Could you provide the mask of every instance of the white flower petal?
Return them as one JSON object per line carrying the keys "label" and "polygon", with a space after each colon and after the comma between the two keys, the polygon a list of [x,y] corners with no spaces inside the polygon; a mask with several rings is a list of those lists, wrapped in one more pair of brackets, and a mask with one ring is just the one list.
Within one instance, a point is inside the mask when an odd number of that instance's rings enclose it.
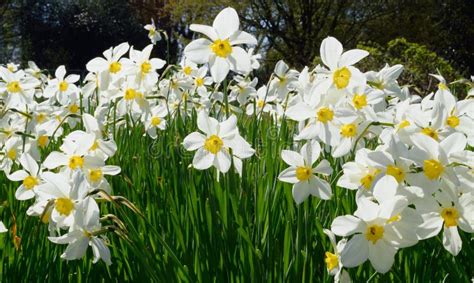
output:
{"label": "white flower petal", "polygon": [[352,215],[346,215],[344,216],[339,216],[334,219],[331,225],[331,230],[337,235],[346,237],[355,233],[360,233],[364,232],[365,224],[358,218]]}
{"label": "white flower petal", "polygon": [[220,39],[226,39],[238,31],[239,27],[239,19],[236,10],[230,7],[227,7],[220,12],[215,18],[213,23],[213,27],[216,31]]}

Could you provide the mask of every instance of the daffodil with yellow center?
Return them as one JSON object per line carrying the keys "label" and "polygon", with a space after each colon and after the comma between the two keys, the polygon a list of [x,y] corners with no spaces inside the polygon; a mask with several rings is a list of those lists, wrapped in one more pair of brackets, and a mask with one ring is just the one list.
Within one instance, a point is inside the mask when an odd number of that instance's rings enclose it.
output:
{"label": "daffodil with yellow center", "polygon": [[369,190],[372,186],[373,180],[374,182],[375,177],[379,172],[379,170],[375,170],[375,171],[369,173],[364,176],[360,179],[360,184],[367,190]]}
{"label": "daffodil with yellow center", "polygon": [[7,83],[7,85],[6,87],[8,92],[12,93],[16,93],[21,91],[21,87],[18,81],[14,81]]}
{"label": "daffodil with yellow center", "polygon": [[151,125],[155,127],[159,125],[160,125],[161,121],[160,117],[154,116],[156,117],[152,117],[151,121]]}
{"label": "daffodil with yellow center", "polygon": [[121,71],[122,67],[121,63],[115,61],[113,62],[109,65],[109,72],[115,74]]}
{"label": "daffodil with yellow center", "polygon": [[426,127],[422,129],[421,132],[422,133],[436,140],[438,140],[439,139],[438,134],[435,130],[429,127]]}
{"label": "daffodil with yellow center", "polygon": [[82,169],[84,164],[84,158],[80,156],[74,155],[76,156],[72,156],[69,160],[69,168],[75,170],[73,169],[80,168]]}
{"label": "daffodil with yellow center", "polygon": [[127,88],[129,89],[126,89],[124,96],[125,100],[132,100],[136,98],[137,94],[136,90],[132,88]]}
{"label": "daffodil with yellow center", "polygon": [[141,71],[142,75],[148,74],[151,71],[152,67],[151,63],[148,61],[146,61],[141,64]]}
{"label": "daffodil with yellow center", "polygon": [[231,54],[232,52],[232,47],[230,43],[229,39],[223,39],[225,40],[217,39],[211,45],[211,49],[213,53],[220,57],[225,58]]}
{"label": "daffodil with yellow center", "polygon": [[17,151],[14,149],[10,149],[9,151],[8,149],[6,156],[7,154],[7,157],[11,160],[15,160],[17,157]]}
{"label": "daffodil with yellow center", "polygon": [[59,213],[60,215],[69,216],[73,210],[74,208],[74,204],[72,200],[68,198],[57,198],[55,202],[55,208]]}
{"label": "daffodil with yellow center", "polygon": [[355,94],[352,100],[354,107],[359,110],[366,106],[367,106],[367,96],[364,94]]}
{"label": "daffodil with yellow center", "polygon": [[357,135],[357,126],[353,123],[349,124],[346,124],[340,127],[340,133],[343,137],[347,138],[351,138]]}
{"label": "daffodil with yellow center", "polygon": [[38,178],[37,178],[33,176],[27,176],[23,181],[23,185],[27,190],[31,190],[32,189],[37,185],[39,184]]}
{"label": "daffodil with yellow center", "polygon": [[450,227],[457,226],[457,221],[460,216],[458,211],[457,209],[453,207],[448,207],[450,208],[444,208],[441,212],[441,214],[440,214],[444,221],[444,225],[447,227]]}
{"label": "daffodil with yellow center", "polygon": [[444,171],[444,166],[437,160],[432,159],[430,160],[424,160],[424,164],[423,168],[425,176],[429,179],[432,180],[438,179]]}
{"label": "daffodil with yellow center", "polygon": [[394,177],[397,181],[399,183],[403,182],[405,179],[405,173],[403,169],[394,165],[388,165],[386,169],[386,174]]}
{"label": "daffodil with yellow center", "polygon": [[38,144],[41,148],[45,148],[48,143],[49,139],[49,137],[45,135],[40,135],[42,136],[39,136],[37,140]]}
{"label": "daffodil with yellow center", "polygon": [[307,181],[312,175],[312,168],[307,166],[298,166],[296,169],[296,176],[299,181]]}
{"label": "daffodil with yellow center", "polygon": [[187,75],[190,75],[192,71],[192,68],[190,66],[186,66],[183,68],[183,72]]}
{"label": "daffodil with yellow center", "polygon": [[333,81],[337,88],[338,89],[342,89],[347,87],[349,83],[351,77],[351,73],[349,69],[347,67],[343,67],[341,68],[336,70],[333,75]]}
{"label": "daffodil with yellow center", "polygon": [[454,128],[455,128],[460,124],[460,120],[457,116],[453,115],[449,116],[446,120],[446,124],[451,127]]}
{"label": "daffodil with yellow center", "polygon": [[95,183],[100,181],[101,180],[102,180],[103,173],[101,169],[99,168],[95,169],[93,169],[89,170],[89,179],[93,182]]}
{"label": "daffodil with yellow center", "polygon": [[47,114],[43,112],[39,113],[38,113],[36,117],[37,122],[39,123],[43,123],[47,118]]}
{"label": "daffodil with yellow center", "polygon": [[203,78],[199,77],[198,76],[195,80],[195,83],[197,87],[200,87],[204,85],[204,81]]}
{"label": "daffodil with yellow center", "polygon": [[206,139],[204,145],[204,149],[205,149],[213,154],[216,154],[220,151],[224,144],[221,138],[216,135],[211,135],[210,137]]}
{"label": "daffodil with yellow center", "polygon": [[325,260],[324,260],[326,264],[328,270],[330,271],[337,267],[339,264],[339,259],[337,255],[330,252],[325,252]]}
{"label": "daffodil with yellow center", "polygon": [[323,123],[327,123],[328,121],[332,121],[334,116],[334,113],[330,108],[326,107],[322,107],[317,113],[317,118],[319,121]]}
{"label": "daffodil with yellow center", "polygon": [[63,81],[60,82],[58,86],[59,90],[62,92],[68,91],[67,90],[69,85],[68,82],[67,82],[63,80]]}
{"label": "daffodil with yellow center", "polygon": [[69,106],[69,112],[73,114],[74,114],[78,113],[79,109],[79,106],[77,104],[73,104]]}
{"label": "daffodil with yellow center", "polygon": [[375,225],[369,225],[367,228],[366,233],[365,235],[367,240],[372,242],[375,245],[377,241],[383,238],[384,232],[384,227],[379,225],[373,224]]}

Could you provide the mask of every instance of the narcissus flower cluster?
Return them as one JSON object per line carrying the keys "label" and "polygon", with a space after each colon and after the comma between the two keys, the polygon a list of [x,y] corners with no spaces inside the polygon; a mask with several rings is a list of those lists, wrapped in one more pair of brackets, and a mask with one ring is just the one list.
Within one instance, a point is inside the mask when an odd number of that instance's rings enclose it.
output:
{"label": "narcissus flower cluster", "polygon": [[[218,14],[212,25],[192,24],[189,29],[207,37],[194,40],[186,46],[179,64],[173,65],[153,56],[154,43],[167,35],[152,23],[145,26],[152,44],[140,49],[125,42],[109,49],[86,64],[87,74],[82,80],[61,65],[52,75],[40,69],[31,61],[24,70],[10,64],[10,68],[0,67],[0,99],[3,106],[0,122],[0,168],[11,181],[18,184],[15,194],[16,200],[33,202],[26,213],[47,223],[52,243],[68,245],[61,257],[68,260],[82,258],[91,246],[95,262],[101,259],[110,265],[111,259],[106,233],[112,229],[118,234],[127,234],[122,225],[104,225],[98,200],[114,200],[110,177],[120,173],[121,167],[107,163],[118,149],[113,136],[117,130],[140,126],[145,137],[160,139],[163,131],[178,117],[193,128],[177,145],[195,153],[189,165],[194,170],[218,170],[217,178],[234,172],[244,177],[244,162],[255,162],[257,157],[243,126],[245,120],[272,119],[277,127],[283,124],[293,128],[295,134],[281,154],[279,181],[291,184],[293,198],[298,205],[311,198],[330,202],[335,190],[350,190],[348,197],[354,197],[358,209],[340,214],[324,232],[328,235],[331,245],[325,255],[328,272],[338,281],[351,281],[346,270],[368,261],[380,274],[389,271],[399,250],[440,234],[443,247],[454,256],[463,248],[460,233],[474,233],[474,99],[472,88],[459,96],[452,95],[450,84],[439,74],[432,75],[438,82],[438,90],[423,97],[411,95],[408,87],[399,85],[397,80],[404,68],[400,65],[385,66],[379,71],[360,71],[356,64],[370,54],[360,49],[345,50],[336,38],[328,37],[321,42],[320,55],[322,65],[293,70],[283,61],[278,62],[268,83],[260,84],[252,75],[260,57],[253,48],[258,42],[254,36],[240,29],[239,19],[235,9],[226,8]],[[0,221],[0,233],[8,228]]]}

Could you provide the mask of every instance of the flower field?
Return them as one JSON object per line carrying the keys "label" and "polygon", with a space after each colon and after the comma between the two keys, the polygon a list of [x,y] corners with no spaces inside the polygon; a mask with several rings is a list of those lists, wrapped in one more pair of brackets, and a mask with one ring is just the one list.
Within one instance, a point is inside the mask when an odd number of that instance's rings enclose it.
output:
{"label": "flower field", "polygon": [[[357,63],[371,54],[361,49],[346,50],[336,38],[329,36],[321,42],[320,53],[322,64],[300,70],[291,69],[283,60],[278,62],[268,81],[258,81],[253,72],[259,68],[260,54],[254,54],[255,36],[240,29],[238,15],[234,9],[226,8],[217,15],[212,25],[190,24],[197,38],[184,47],[182,62],[169,62],[151,55],[154,45],[168,36],[152,23],[145,26],[151,44],[142,49],[122,43],[105,51],[86,65],[87,75],[83,78],[60,66],[53,72],[42,70],[33,61],[23,68],[15,64],[0,66],[0,169],[0,226],[1,282],[305,282],[470,282],[474,275],[474,150],[474,84],[472,79],[447,82],[440,73],[431,74],[438,82],[437,91],[418,96],[412,93],[411,86],[398,85],[397,79],[403,71],[403,65],[386,66],[380,70],[358,70]],[[463,93],[454,92],[453,85],[462,86]]]}

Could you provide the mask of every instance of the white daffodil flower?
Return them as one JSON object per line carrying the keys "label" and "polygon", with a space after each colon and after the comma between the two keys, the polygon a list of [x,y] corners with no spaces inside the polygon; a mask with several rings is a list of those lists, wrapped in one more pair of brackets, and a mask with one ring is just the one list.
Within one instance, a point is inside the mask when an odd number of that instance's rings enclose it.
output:
{"label": "white daffodil flower", "polygon": [[77,204],[77,208],[74,213],[74,223],[68,233],[58,237],[47,237],[52,242],[58,244],[68,244],[68,245],[65,251],[60,257],[67,260],[74,260],[84,257],[90,245],[92,248],[94,258],[93,263],[97,263],[100,258],[108,265],[112,264],[110,252],[104,240],[98,235],[95,233],[100,232],[101,226],[99,219],[100,217],[100,213],[99,208],[95,200],[90,197],[86,197],[81,203]]}
{"label": "white daffodil flower", "polygon": [[238,151],[241,148],[246,148],[248,144],[243,144],[241,140],[234,140],[238,134],[237,119],[235,115],[231,115],[228,119],[220,123],[215,119],[209,116],[205,111],[201,111],[198,115],[198,129],[204,133],[194,132],[185,137],[183,144],[186,150],[191,151],[197,150],[193,160],[193,167],[199,170],[204,170],[213,166],[220,172],[225,173],[228,171],[231,165],[231,158],[230,149]]}
{"label": "white daffodil flower", "polygon": [[79,202],[84,199],[88,191],[84,184],[83,179],[84,179],[83,175],[77,172],[71,177],[62,173],[43,172],[42,179],[46,182],[37,186],[36,192],[38,195],[38,205],[42,206],[41,203],[52,201],[54,204],[50,215],[51,219],[59,228],[70,227],[74,222],[74,212]]}
{"label": "white daffodil flower", "polygon": [[357,151],[355,156],[355,160],[347,162],[342,166],[343,171],[343,175],[338,179],[337,185],[344,188],[352,190],[359,190],[364,192],[370,196],[372,194],[372,190],[376,182],[381,176],[381,170],[373,166],[368,157],[368,155],[371,151],[365,148],[362,148]]}
{"label": "white daffodil flower", "polygon": [[239,31],[239,19],[236,10],[229,7],[222,10],[216,17],[212,27],[207,25],[193,24],[190,26],[190,30],[201,33],[210,39],[201,38],[193,41],[186,46],[184,50],[184,56],[198,64],[204,64],[208,62],[212,77],[216,83],[222,82],[226,77],[230,70],[239,73],[245,74],[250,72],[252,68],[251,63],[251,58],[247,52],[238,45],[244,44],[251,45],[257,45],[257,40],[253,36],[243,31]]}
{"label": "white daffodil flower", "polygon": [[79,75],[73,75],[73,74],[66,76],[66,70],[63,64],[56,69],[55,74],[55,78],[49,81],[48,80],[48,85],[44,91],[43,97],[48,98],[53,98],[57,101],[62,105],[66,105],[70,100],[73,95],[78,97],[78,89],[75,83],[79,81],[80,77]]}
{"label": "white daffodil flower", "polygon": [[161,36],[159,31],[157,29],[155,23],[153,19],[151,19],[151,24],[148,24],[144,26],[144,29],[148,31],[148,37],[154,46],[158,41],[162,40],[161,39]]}
{"label": "white daffodil flower", "polygon": [[136,50],[132,46],[130,49],[130,58],[124,58],[123,61],[124,66],[127,70],[127,72],[135,77],[137,84],[142,85],[146,87],[154,86],[158,81],[158,75],[156,70],[163,68],[167,61],[157,58],[150,58],[153,47],[153,44],[146,46],[142,51]]}
{"label": "white daffodil flower", "polygon": [[419,234],[420,239],[425,239],[436,236],[443,228],[443,245],[446,250],[455,256],[459,253],[462,248],[462,241],[458,232],[458,228],[468,233],[474,233],[474,195],[470,193],[466,193],[459,197],[460,198],[448,193],[443,188],[436,192],[434,198],[426,198],[418,200],[415,204],[417,210],[423,218],[423,224],[420,225]]}
{"label": "white daffodil flower", "polygon": [[14,181],[22,181],[22,184],[17,189],[15,193],[16,199],[21,200],[25,200],[30,199],[35,197],[35,189],[41,182],[41,174],[40,169],[36,161],[27,153],[23,153],[19,159],[19,161],[23,168],[22,170],[18,170],[7,176],[8,179]]}
{"label": "white daffodil flower", "polygon": [[332,232],[337,235],[345,237],[354,235],[347,243],[341,253],[341,261],[344,267],[354,267],[364,263],[368,258],[376,271],[380,273],[385,273],[390,269],[394,262],[394,257],[398,248],[411,246],[417,243],[416,226],[413,224],[419,224],[418,221],[414,221],[408,217],[401,216],[408,204],[406,197],[398,196],[387,201],[382,202],[378,204],[365,198],[360,199],[358,203],[358,207],[354,215],[339,216],[333,220],[331,227]]}
{"label": "white daffodil flower", "polygon": [[161,130],[165,130],[166,128],[166,119],[165,119],[168,114],[168,111],[165,105],[158,105],[152,108],[151,107],[151,112],[148,114],[144,116],[144,121],[145,129],[147,133],[152,139],[156,139],[157,137],[157,129]]}
{"label": "white daffodil flower", "polygon": [[61,152],[55,151],[51,152],[46,158],[43,163],[43,166],[48,169],[62,168],[60,169],[66,172],[67,175],[71,175],[75,171],[79,170],[87,173],[89,169],[93,169],[102,166],[104,162],[103,159],[89,154],[89,150],[93,147],[96,139],[95,135],[80,131],[74,131],[65,138],[63,143],[60,147]]}
{"label": "white daffodil flower", "polygon": [[374,88],[374,92],[383,94],[383,96],[399,96],[401,93],[400,85],[399,87],[397,80],[404,68],[403,66],[399,64],[392,66],[386,65],[378,72],[370,71],[365,74],[367,78],[368,84]]}
{"label": "white daffodil flower", "polygon": [[281,154],[282,158],[290,167],[281,172],[277,178],[281,181],[291,183],[293,184],[292,194],[294,199],[298,205],[308,198],[309,195],[315,196],[326,201],[332,197],[331,187],[327,181],[318,177],[314,174],[328,175],[332,173],[332,169],[328,161],[324,159],[319,162],[314,168],[313,165],[319,158],[321,151],[319,143],[315,142],[307,142],[301,149],[299,153],[294,151],[287,150],[283,150]]}
{"label": "white daffodil flower", "polygon": [[110,79],[111,77],[118,76],[122,75],[124,70],[122,65],[123,61],[122,56],[128,52],[130,47],[128,43],[124,42],[115,47],[111,47],[102,53],[104,57],[97,57],[89,61],[86,65],[86,69],[90,72],[98,74],[104,72],[108,75],[107,78]]}
{"label": "white daffodil flower", "polygon": [[347,239],[343,239],[336,244],[336,239],[334,234],[331,230],[323,229],[323,232],[329,237],[334,253],[328,252],[330,251],[325,252],[325,261],[327,269],[330,274],[334,276],[334,283],[340,283],[338,282],[345,283],[352,282],[348,273],[343,268],[343,266],[340,260],[340,254],[344,248],[347,242]]}
{"label": "white daffodil flower", "polygon": [[338,90],[350,89],[356,86],[365,85],[366,79],[364,75],[356,68],[351,65],[353,65],[370,54],[367,51],[358,49],[353,49],[343,53],[343,46],[338,40],[333,37],[328,37],[321,42],[320,52],[321,60],[330,70],[325,72],[325,78],[317,84],[315,91],[317,92],[326,93],[331,88]]}
{"label": "white daffodil flower", "polygon": [[22,107],[33,103],[33,98],[35,93],[35,89],[40,83],[40,81],[33,77],[28,75],[23,71],[21,70],[15,73],[5,68],[0,66],[0,78],[4,81],[0,83],[0,93],[6,93],[5,103],[5,107],[10,108]]}
{"label": "white daffodil flower", "polygon": [[422,168],[422,172],[414,174],[407,175],[409,178],[408,183],[421,187],[426,190],[431,191],[438,187],[440,179],[448,181],[452,184],[457,186],[460,185],[459,179],[454,172],[453,167],[449,166],[451,163],[451,156],[456,153],[461,152],[466,148],[467,140],[463,134],[459,133],[452,134],[439,143],[435,140],[423,134],[416,133],[412,136],[412,140],[415,146],[410,152],[410,159],[414,161],[418,166]]}

